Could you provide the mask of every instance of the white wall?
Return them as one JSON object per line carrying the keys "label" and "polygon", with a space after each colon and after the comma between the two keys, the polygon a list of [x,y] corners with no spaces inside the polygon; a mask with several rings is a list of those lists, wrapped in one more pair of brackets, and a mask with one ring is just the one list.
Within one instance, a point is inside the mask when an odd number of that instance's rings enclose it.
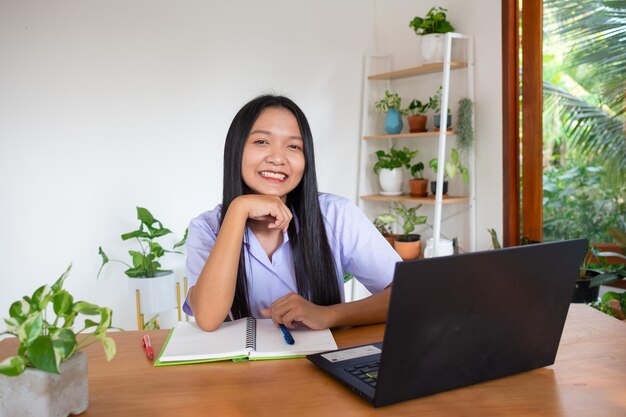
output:
{"label": "white wall", "polygon": [[[169,245],[179,238],[191,218],[220,202],[222,145],[231,118],[246,101],[262,92],[275,92],[291,96],[307,113],[316,142],[317,169],[321,190],[355,198],[356,192],[358,138],[364,53],[378,48],[400,54],[397,65],[401,67],[419,42],[406,25],[415,14],[423,14],[428,8],[413,1],[358,0],[302,2],[284,0],[248,1],[48,1],[0,0],[0,279],[0,317],[5,317],[11,302],[56,279],[71,261],[75,265],[66,287],[79,298],[113,307],[115,326],[135,328],[134,301],[127,292],[122,266],[111,266],[96,280],[99,263],[97,249],[101,244],[111,255],[126,259],[126,251],[134,246],[120,241],[119,234],[135,229],[134,206],[145,206],[177,235],[163,243]],[[458,30],[476,34],[477,133],[479,193],[479,232],[489,227],[501,228],[501,184],[500,7],[496,0],[470,2],[446,1]],[[184,256],[165,262],[182,274]],[[481,237],[481,246],[487,247],[487,233]],[[485,19],[496,23],[488,28]]]}

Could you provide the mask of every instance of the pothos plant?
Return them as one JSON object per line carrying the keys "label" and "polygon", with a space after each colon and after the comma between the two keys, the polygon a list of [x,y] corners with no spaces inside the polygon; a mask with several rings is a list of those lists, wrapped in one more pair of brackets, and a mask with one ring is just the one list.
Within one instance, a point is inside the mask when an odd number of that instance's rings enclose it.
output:
{"label": "pothos plant", "polygon": [[[1,334],[10,334],[17,337],[20,342],[17,355],[8,358],[0,363],[0,374],[15,376],[22,374],[28,366],[50,373],[60,373],[60,363],[69,359],[78,351],[94,343],[102,343],[108,361],[115,357],[116,347],[114,340],[107,336],[107,329],[111,328],[112,312],[109,307],[102,307],[83,301],[75,301],[73,296],[62,287],[71,269],[71,264],[52,286],[48,285],[41,286],[30,296],[25,296],[11,305],[9,309],[9,318],[4,320],[7,330]],[[73,327],[80,315],[93,317],[85,319],[82,329],[74,332]],[[79,340],[76,335],[88,329],[94,329]]]}
{"label": "pothos plant", "polygon": [[401,97],[396,93],[386,90],[382,99],[375,102],[374,106],[377,111],[383,113],[387,113],[391,109],[395,109],[402,114],[406,114],[406,110],[401,110]]}
{"label": "pothos plant", "polygon": [[393,146],[388,153],[383,150],[379,150],[375,153],[378,160],[373,167],[373,171],[378,175],[381,169],[392,169],[404,167],[405,168],[410,168],[410,160],[417,155],[417,151],[413,151],[406,147],[400,150],[395,149]]}
{"label": "pothos plant", "polygon": [[436,33],[445,33],[454,31],[453,27],[447,19],[446,13],[448,10],[442,7],[432,7],[427,13],[425,17],[415,17],[408,25],[414,30],[417,35],[424,35]]}
{"label": "pothos plant", "polygon": [[137,207],[137,219],[141,222],[138,229],[121,235],[122,240],[136,239],[140,247],[140,251],[132,250],[128,250],[132,260],[132,266],[125,262],[115,259],[110,259],[105,253],[101,247],[99,247],[99,253],[102,258],[102,264],[98,273],[98,278],[103,268],[109,261],[122,263],[129,268],[124,272],[128,277],[135,278],[151,278],[160,275],[171,273],[173,271],[161,269],[161,265],[158,260],[167,253],[173,253],[182,254],[181,252],[173,250],[185,244],[188,231],[186,229],[183,239],[174,245],[172,250],[165,250],[155,239],[173,233],[168,229],[163,227],[162,223],[158,220],[146,209],[141,207]]}

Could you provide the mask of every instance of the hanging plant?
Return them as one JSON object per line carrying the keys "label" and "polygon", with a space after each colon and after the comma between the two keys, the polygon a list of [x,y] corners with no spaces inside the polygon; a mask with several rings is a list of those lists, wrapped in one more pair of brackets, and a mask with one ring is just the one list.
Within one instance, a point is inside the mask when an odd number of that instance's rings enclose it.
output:
{"label": "hanging plant", "polygon": [[457,137],[457,146],[462,151],[467,151],[472,146],[474,135],[472,123],[473,107],[472,101],[468,98],[462,98],[459,102],[458,114]]}

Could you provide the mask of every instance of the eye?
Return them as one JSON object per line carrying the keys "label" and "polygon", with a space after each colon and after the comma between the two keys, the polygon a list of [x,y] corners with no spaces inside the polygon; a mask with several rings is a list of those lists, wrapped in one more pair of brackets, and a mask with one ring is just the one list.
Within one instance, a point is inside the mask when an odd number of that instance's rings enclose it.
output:
{"label": "eye", "polygon": [[295,144],[290,144],[292,145],[288,145],[288,149],[289,148],[293,150],[301,151],[303,150],[302,146]]}
{"label": "eye", "polygon": [[257,139],[252,142],[255,144],[263,145],[268,144],[268,141],[264,139]]}

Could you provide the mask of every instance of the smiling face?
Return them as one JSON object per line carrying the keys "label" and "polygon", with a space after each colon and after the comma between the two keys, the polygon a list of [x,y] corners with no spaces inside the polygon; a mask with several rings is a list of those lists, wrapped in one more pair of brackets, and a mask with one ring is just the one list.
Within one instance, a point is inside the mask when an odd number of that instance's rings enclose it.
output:
{"label": "smiling face", "polygon": [[277,107],[272,107],[264,109],[252,127],[244,146],[242,161],[242,175],[244,183],[253,193],[278,196],[285,202],[287,194],[297,187],[303,176],[305,167],[304,146],[298,122],[292,113],[288,109]]}

